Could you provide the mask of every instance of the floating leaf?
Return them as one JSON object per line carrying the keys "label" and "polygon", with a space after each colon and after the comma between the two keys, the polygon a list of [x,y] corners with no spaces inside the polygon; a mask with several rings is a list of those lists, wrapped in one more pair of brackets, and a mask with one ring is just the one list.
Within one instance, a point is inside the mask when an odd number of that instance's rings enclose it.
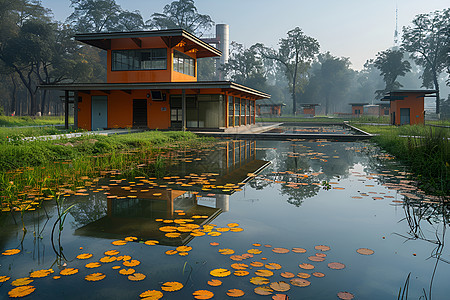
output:
{"label": "floating leaf", "polygon": [[106,257],[102,257],[100,260],[100,262],[105,263],[110,263],[118,260],[118,257],[110,256],[105,256]]}
{"label": "floating leaf", "polygon": [[299,265],[300,268],[308,270],[316,268],[312,265],[313,264],[303,263]]}
{"label": "floating leaf", "polygon": [[257,249],[251,249],[247,251],[248,253],[258,255],[256,254],[261,254],[262,252],[261,250]]}
{"label": "floating leaf", "polygon": [[135,270],[131,268],[127,269],[121,269],[119,272],[119,274],[124,275],[130,275],[136,272],[135,271]]}
{"label": "floating leaf", "polygon": [[251,283],[255,285],[264,285],[269,283],[270,282],[269,279],[262,277],[252,277],[250,280]]}
{"label": "floating leaf", "polygon": [[289,290],[290,290],[290,285],[287,283],[283,281],[278,281],[280,282],[272,282],[270,285],[270,289],[271,287],[274,291],[281,292],[285,292]]}
{"label": "floating leaf", "polygon": [[291,278],[295,277],[295,274],[290,272],[284,272],[280,274],[282,277],[287,278]]}
{"label": "floating leaf", "polygon": [[87,253],[83,253],[85,254],[80,254],[75,258],[82,260],[91,258],[93,255],[94,254]]}
{"label": "floating leaf", "polygon": [[24,278],[20,278],[13,281],[12,281],[11,285],[14,286],[24,286],[29,284],[33,282],[35,280],[28,278],[30,277],[26,277]]}
{"label": "floating leaf", "polygon": [[265,286],[267,287],[258,287],[254,289],[254,292],[259,295],[270,295],[274,292],[273,291],[270,287]]}
{"label": "floating leaf", "polygon": [[235,263],[231,265],[232,268],[238,270],[244,270],[248,268],[249,266],[247,264],[239,263]]}
{"label": "floating leaf", "polygon": [[98,262],[91,262],[93,263],[89,263],[84,266],[87,268],[96,268],[101,266],[102,265]]}
{"label": "floating leaf", "polygon": [[316,253],[315,256],[326,258],[324,257],[328,256],[324,253]]}
{"label": "floating leaf", "polygon": [[221,233],[219,232],[209,232],[208,235],[216,237],[221,235]]}
{"label": "floating leaf", "polygon": [[78,273],[79,270],[74,268],[66,268],[60,271],[60,275],[66,276],[73,275],[77,273]]}
{"label": "floating leaf", "polygon": [[112,256],[117,255],[121,252],[117,250],[110,250],[103,253],[105,254],[103,255],[108,256]]}
{"label": "floating leaf", "polygon": [[85,276],[85,280],[90,281],[98,281],[103,280],[106,276],[105,274],[101,273],[92,273],[94,274],[90,274]]}
{"label": "floating leaf", "polygon": [[167,291],[171,292],[181,290],[183,288],[183,284],[182,284],[178,282],[167,282],[163,284],[161,288],[163,291]]}
{"label": "floating leaf", "polygon": [[264,263],[256,261],[252,262],[249,264],[254,267],[260,267],[264,266]]}
{"label": "floating leaf", "polygon": [[177,231],[177,227],[171,226],[162,226],[164,227],[160,227],[159,230],[163,232],[175,232]]}
{"label": "floating leaf", "polygon": [[314,249],[321,251],[329,251],[330,249],[330,247],[328,246],[322,245],[318,245],[314,247],[316,248]]}
{"label": "floating leaf", "polygon": [[290,252],[290,250],[285,248],[273,248],[272,250],[274,253],[285,254],[289,252]]}
{"label": "floating leaf", "polygon": [[331,262],[333,263],[329,263],[328,266],[329,268],[337,270],[344,269],[345,267],[345,265],[341,263],[335,262]]}
{"label": "floating leaf", "polygon": [[10,250],[5,250],[2,254],[2,255],[9,256],[17,254],[21,252],[21,250],[17,249],[8,249]]}
{"label": "floating leaf", "polygon": [[0,276],[0,283],[6,282],[6,281],[10,280],[10,277],[6,276]]}
{"label": "floating leaf", "polygon": [[265,265],[266,268],[270,270],[278,270],[282,268],[283,267],[279,264],[275,263],[269,263]]}
{"label": "floating leaf", "polygon": [[111,244],[115,245],[116,246],[122,246],[127,244],[127,241],[122,240],[119,240],[111,242]]}
{"label": "floating leaf", "polygon": [[325,274],[320,272],[315,272],[311,274],[316,277],[321,278],[325,276]]}
{"label": "floating leaf", "polygon": [[311,277],[311,275],[307,273],[301,273],[303,272],[297,274],[297,276],[301,278],[306,279]]}
{"label": "floating leaf", "polygon": [[188,246],[180,246],[175,249],[179,252],[187,252],[192,250],[192,247]]}
{"label": "floating leaf", "polygon": [[213,269],[215,270],[210,271],[210,275],[217,277],[225,277],[230,275],[231,273],[231,271],[227,269],[219,268],[217,269]]}
{"label": "floating leaf", "polygon": [[235,251],[231,249],[219,249],[219,253],[221,253],[223,255],[230,255],[235,253]]}
{"label": "floating leaf", "polygon": [[349,300],[354,299],[354,295],[348,292],[339,292],[337,295],[340,299],[345,300]]}
{"label": "floating leaf", "polygon": [[274,273],[273,272],[268,270],[262,269],[263,270],[259,270],[255,271],[255,275],[265,277],[269,277],[273,276]]}
{"label": "floating leaf", "polygon": [[43,269],[45,270],[40,270],[32,272],[30,275],[31,278],[40,278],[45,277],[53,273],[54,272],[53,269]]}
{"label": "floating leaf", "polygon": [[195,299],[210,299],[214,297],[214,293],[211,292],[207,290],[198,290],[194,292],[193,295]]}
{"label": "floating leaf", "polygon": [[210,245],[213,246],[217,246],[220,244],[216,242],[211,242]]}
{"label": "floating leaf", "polygon": [[310,285],[311,284],[308,280],[300,278],[294,278],[290,280],[290,283],[295,286],[302,287],[306,287]]}
{"label": "floating leaf", "polygon": [[138,238],[133,236],[128,237],[124,238],[124,240],[130,242],[138,240]]}
{"label": "floating leaf", "polygon": [[158,242],[160,241],[152,240],[147,240],[149,241],[145,241],[144,244],[152,246],[160,243]]}
{"label": "floating leaf", "polygon": [[231,258],[229,259],[236,261],[241,261],[245,259],[242,255],[233,255],[229,257]]}
{"label": "floating leaf", "polygon": [[213,286],[218,286],[222,285],[222,281],[221,281],[217,279],[211,279],[213,280],[209,280],[208,283],[207,281],[208,285]]}
{"label": "floating leaf", "polygon": [[358,253],[364,255],[370,255],[374,254],[374,251],[370,249],[366,248],[360,248],[355,251]]}
{"label": "floating leaf", "polygon": [[321,262],[325,260],[325,258],[314,255],[315,256],[312,256],[308,257],[309,260],[315,262]]}
{"label": "floating leaf", "polygon": [[237,227],[236,227],[235,228],[231,228],[230,231],[233,232],[241,232],[245,229]]}
{"label": "floating leaf", "polygon": [[149,290],[140,294],[140,297],[145,299],[146,300],[158,300],[162,298],[163,297],[163,293],[159,291],[155,290]]}
{"label": "floating leaf", "polygon": [[24,297],[30,294],[35,291],[35,287],[34,286],[30,286],[26,285],[28,286],[22,286],[15,288],[8,292],[9,297],[13,298]]}
{"label": "floating leaf", "polygon": [[292,252],[297,253],[306,253],[307,251],[306,249],[302,248],[292,248]]}
{"label": "floating leaf", "polygon": [[241,276],[246,276],[250,273],[248,271],[242,270],[238,270],[233,273],[235,276],[243,277]]}
{"label": "floating leaf", "polygon": [[286,300],[290,298],[287,295],[283,294],[276,294],[272,296],[272,300]]}
{"label": "floating leaf", "polygon": [[168,255],[173,255],[178,253],[178,251],[174,250],[169,250],[164,253]]}
{"label": "floating leaf", "polygon": [[181,234],[177,232],[173,232],[169,233],[166,233],[165,236],[171,238],[177,238],[181,236]]}
{"label": "floating leaf", "polygon": [[131,267],[138,266],[141,262],[137,260],[131,260],[129,261],[125,261],[124,260],[123,265],[127,267]]}
{"label": "floating leaf", "polygon": [[245,294],[242,290],[238,289],[230,289],[229,291],[228,289],[227,295],[231,297],[240,297],[244,295]]}
{"label": "floating leaf", "polygon": [[133,273],[132,275],[128,276],[128,279],[131,281],[141,281],[145,279],[146,277],[147,276],[141,273]]}

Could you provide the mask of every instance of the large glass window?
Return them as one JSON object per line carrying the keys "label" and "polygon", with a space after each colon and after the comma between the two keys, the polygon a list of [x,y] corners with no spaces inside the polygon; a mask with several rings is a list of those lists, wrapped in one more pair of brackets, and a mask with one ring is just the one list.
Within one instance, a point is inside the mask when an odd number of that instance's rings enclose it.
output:
{"label": "large glass window", "polygon": [[254,124],[254,107],[255,103],[254,101],[250,103],[250,123],[253,124]]}
{"label": "large glass window", "polygon": [[235,102],[234,100],[235,106],[234,115],[235,117],[234,126],[239,126],[240,124],[239,117],[240,119],[240,98],[235,97]]}
{"label": "large glass window", "polygon": [[191,57],[185,54],[175,50],[174,52],[173,59],[173,70],[187,75],[194,76],[195,76],[195,60]]}
{"label": "large glass window", "polygon": [[251,101],[249,100],[247,100],[247,107],[246,112],[247,120],[247,124],[251,124],[250,113],[250,109]]}
{"label": "large glass window", "polygon": [[154,49],[132,50],[116,50],[112,51],[112,71],[119,71],[142,70],[154,70],[167,69],[167,49],[162,48],[160,49]]}
{"label": "large glass window", "polygon": [[233,98],[232,96],[228,96],[228,102],[229,110],[228,115],[229,117],[228,122],[228,126],[235,126],[233,125],[234,115],[234,109]]}
{"label": "large glass window", "polygon": [[241,99],[241,123],[239,124],[243,125],[247,124],[245,122],[245,116],[246,106],[247,100],[245,99]]}

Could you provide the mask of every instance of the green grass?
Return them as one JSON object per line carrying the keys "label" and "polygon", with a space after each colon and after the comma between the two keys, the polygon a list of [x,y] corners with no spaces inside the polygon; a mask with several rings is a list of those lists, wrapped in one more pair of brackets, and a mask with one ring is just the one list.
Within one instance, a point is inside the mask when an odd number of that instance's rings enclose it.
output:
{"label": "green grass", "polygon": [[[62,134],[76,131],[71,129],[66,131],[64,128],[59,127],[47,126],[44,127],[0,127],[0,144],[8,142],[15,141],[21,139],[25,137],[36,137],[40,136]],[[76,130],[77,132],[82,130]]]}
{"label": "green grass", "polygon": [[[64,116],[44,116],[40,117],[18,116],[0,116],[0,126],[4,127],[27,126],[55,125],[60,125],[65,123],[65,119]],[[69,117],[69,125],[74,123],[73,117]]]}
{"label": "green grass", "polygon": [[409,126],[379,126],[357,125],[357,127],[367,132],[380,134],[373,139],[379,146],[395,157],[411,169],[419,181],[422,189],[429,193],[442,196],[448,196],[450,193],[450,129],[419,125]]}
{"label": "green grass", "polygon": [[137,176],[140,171],[139,166],[144,164],[152,171],[154,176],[164,176],[165,162],[170,163],[170,158],[165,158],[165,152],[182,147],[209,147],[212,143],[211,138],[200,138],[190,132],[167,132],[149,131],[135,134],[108,136],[84,136],[79,138],[65,139],[54,141],[35,141],[29,142],[18,140],[14,142],[0,144],[0,203],[4,210],[12,209],[17,211],[32,208],[30,196],[34,199],[39,199],[39,206],[45,198],[57,195],[62,188],[69,188],[74,189],[80,186],[85,186],[97,178],[112,172],[119,172],[126,176]]}

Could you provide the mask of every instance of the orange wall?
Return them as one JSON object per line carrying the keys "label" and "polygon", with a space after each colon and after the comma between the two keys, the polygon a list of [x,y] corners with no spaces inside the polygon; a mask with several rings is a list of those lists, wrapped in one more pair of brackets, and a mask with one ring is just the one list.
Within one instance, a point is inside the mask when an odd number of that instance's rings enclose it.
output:
{"label": "orange wall", "polygon": [[91,130],[91,97],[96,95],[107,96],[108,128],[129,128],[133,126],[133,99],[147,99],[147,124],[150,129],[167,129],[170,125],[170,108],[169,101],[153,101],[147,98],[148,90],[135,90],[131,95],[122,91],[111,91],[110,95],[97,91],[92,91],[91,94],[79,93],[79,96],[82,97],[82,102],[78,104],[79,110],[78,123],[78,127],[87,130]]}
{"label": "orange wall", "polygon": [[424,97],[416,98],[422,94],[410,93],[403,96],[407,96],[402,100],[397,100],[391,101],[391,107],[390,111],[391,115],[391,124],[392,122],[392,112],[395,112],[395,125],[400,125],[400,108],[410,108],[410,125],[419,124],[424,124]]}
{"label": "orange wall", "polygon": [[[355,116],[359,115],[363,115],[364,111],[364,107],[362,106],[353,106],[352,104],[352,114]],[[358,114],[357,115],[356,110],[360,110],[360,114]]]}
{"label": "orange wall", "polygon": [[313,108],[305,108],[307,107],[303,108],[303,113],[306,114],[315,115],[315,110],[314,106]]}
{"label": "orange wall", "polygon": [[[183,53],[183,48],[179,47],[169,49],[160,37],[152,37],[148,38],[141,38],[142,46],[141,48],[130,39],[115,39],[111,40],[111,48],[113,49],[107,51],[107,83],[124,83],[147,82],[174,82],[197,81],[197,76],[191,76],[173,71],[173,49],[175,49]],[[167,68],[164,70],[154,70],[132,71],[112,71],[111,64],[112,50],[148,49],[150,48],[167,48]],[[192,58],[196,59],[195,53],[184,53]],[[195,75],[197,75],[197,65],[195,67]],[[198,62],[195,59],[195,64]]]}

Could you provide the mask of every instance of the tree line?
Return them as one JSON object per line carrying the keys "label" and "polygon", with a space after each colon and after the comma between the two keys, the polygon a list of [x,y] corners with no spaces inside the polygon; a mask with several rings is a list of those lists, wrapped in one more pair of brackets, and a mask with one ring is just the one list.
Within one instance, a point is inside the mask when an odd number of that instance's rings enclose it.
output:
{"label": "tree line", "polygon": [[[274,49],[258,43],[247,48],[236,42],[232,42],[229,61],[222,68],[225,78],[271,94],[273,103],[285,103],[290,112],[297,114],[300,103],[316,103],[321,105],[325,114],[347,111],[349,102],[371,102],[382,97],[386,92],[406,86],[418,88],[417,81],[420,77],[422,87],[437,89],[436,112],[449,112],[450,100],[441,101],[441,85],[449,86],[450,60],[450,26],[449,9],[416,16],[411,25],[404,27],[401,46],[383,51],[367,61],[362,70],[353,70],[348,58],[335,56],[328,52],[321,53],[319,43],[315,38],[305,35],[301,28],[297,27],[287,32],[286,37],[280,38],[278,48]],[[106,78],[106,52],[74,41],[73,34],[84,32],[103,32],[182,28],[201,37],[213,27],[214,23],[210,16],[199,13],[193,0],[178,0],[166,5],[161,12],[154,12],[148,20],[144,20],[140,12],[123,10],[114,0],[71,0],[72,12],[64,22],[57,22],[52,17],[51,10],[42,6],[39,0],[0,0],[0,113],[22,115],[57,114],[62,112],[62,104],[57,95],[37,88],[38,84],[48,84],[81,82],[104,82]],[[198,59],[198,80],[217,80],[215,60],[210,58]]]}

